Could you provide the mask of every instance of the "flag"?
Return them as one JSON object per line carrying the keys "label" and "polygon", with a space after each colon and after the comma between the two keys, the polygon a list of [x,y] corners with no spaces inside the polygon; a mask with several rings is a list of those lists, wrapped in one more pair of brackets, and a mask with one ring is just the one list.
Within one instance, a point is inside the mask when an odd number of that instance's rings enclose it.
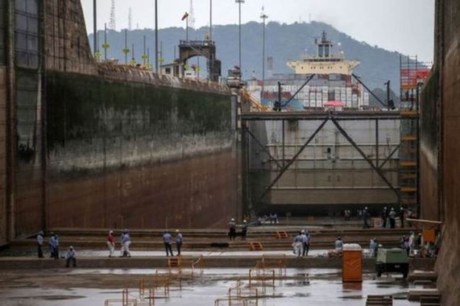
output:
{"label": "flag", "polygon": [[185,12],[182,18],[181,19],[182,21],[186,19],[189,15],[188,12]]}

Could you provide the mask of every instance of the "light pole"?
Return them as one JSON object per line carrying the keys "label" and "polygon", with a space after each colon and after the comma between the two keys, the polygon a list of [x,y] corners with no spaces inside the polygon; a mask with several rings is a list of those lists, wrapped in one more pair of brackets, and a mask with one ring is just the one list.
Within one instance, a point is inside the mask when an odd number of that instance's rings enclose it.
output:
{"label": "light pole", "polygon": [[209,32],[210,41],[212,41],[212,0],[210,0],[210,34]]}
{"label": "light pole", "polygon": [[262,80],[261,99],[263,96],[264,89],[265,73],[265,33],[266,23],[265,25],[266,20],[268,17],[264,12],[264,7],[262,7],[262,12],[260,18],[262,18],[263,22],[263,29],[262,56]]}
{"label": "light pole", "polygon": [[157,0],[155,0],[155,71],[158,75],[159,72],[158,65],[158,5]]}
{"label": "light pole", "polygon": [[244,0],[235,0],[236,4],[237,2],[239,6],[239,62],[240,74],[242,70],[241,63],[241,4],[245,2]]}
{"label": "light pole", "polygon": [[93,38],[94,50],[94,54],[97,55],[98,53],[98,49],[97,30],[97,1],[95,0],[93,0],[93,33],[94,37]]}
{"label": "light pole", "polygon": [[188,26],[188,17],[186,17],[186,39],[187,43],[189,39],[188,31],[189,27]]}
{"label": "light pole", "polygon": [[[214,58],[212,58],[212,54],[208,60],[208,68],[209,70],[208,75],[208,79],[211,80],[213,79],[212,74],[213,76],[213,64]],[[212,30],[212,0],[210,0],[210,24],[209,37],[209,41],[211,45],[213,45]]]}
{"label": "light pole", "polygon": [[104,44],[102,46],[104,49],[104,60],[107,60],[107,50],[110,46],[107,41],[107,25],[105,22],[104,27]]}

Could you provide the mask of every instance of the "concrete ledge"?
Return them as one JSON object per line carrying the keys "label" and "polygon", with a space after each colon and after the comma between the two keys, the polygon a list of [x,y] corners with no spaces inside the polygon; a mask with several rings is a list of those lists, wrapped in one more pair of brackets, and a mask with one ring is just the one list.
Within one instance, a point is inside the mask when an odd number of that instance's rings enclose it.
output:
{"label": "concrete ledge", "polygon": [[429,288],[431,289],[419,289],[409,290],[408,293],[408,300],[411,301],[420,301],[420,298],[423,296],[440,296],[440,292],[436,289],[432,288],[434,289]]}
{"label": "concrete ledge", "polygon": [[[114,257],[110,258],[94,257],[83,257],[77,258],[77,262],[78,268],[88,268],[109,269],[116,268],[120,269],[125,268],[153,269],[158,268],[167,268],[167,256],[157,256],[155,257]],[[65,259],[56,259],[46,258],[42,259],[27,257],[4,257],[0,259],[0,270],[17,269],[52,269],[65,267]],[[258,256],[241,256],[224,255],[220,256],[204,256],[204,268],[234,268],[255,267],[257,261],[262,258]],[[342,265],[342,258],[313,257],[286,257],[286,264],[287,268],[330,268],[341,269]],[[375,259],[367,258],[363,258],[363,270],[370,272],[374,271]],[[187,259],[196,259],[199,257],[187,256],[183,257]],[[265,258],[283,258],[278,256],[265,256]]]}
{"label": "concrete ledge", "polygon": [[[77,263],[79,268],[142,268],[167,268],[167,256],[154,256],[114,257],[111,258],[99,256],[82,256],[77,258]],[[65,267],[65,259],[59,259],[45,258],[41,259],[34,257],[23,256],[21,257],[0,257],[0,270],[15,269],[49,269]],[[265,259],[285,259],[287,268],[329,268],[342,269],[342,257],[337,257],[333,258],[312,256],[306,257],[287,256],[264,254]],[[202,255],[204,262],[204,267],[214,268],[255,267],[257,262],[263,255],[259,256],[240,254],[232,254],[229,252],[218,255],[214,255],[210,256]],[[418,279],[418,275],[425,279],[431,279],[436,276],[433,272],[427,271],[414,271],[414,267],[421,268],[425,263],[429,265],[425,268],[429,268],[430,262],[424,259],[412,259],[410,262],[411,279]],[[370,272],[375,272],[375,258],[363,258],[362,265],[363,271]],[[199,255],[188,255],[181,257],[187,260],[198,259]]]}

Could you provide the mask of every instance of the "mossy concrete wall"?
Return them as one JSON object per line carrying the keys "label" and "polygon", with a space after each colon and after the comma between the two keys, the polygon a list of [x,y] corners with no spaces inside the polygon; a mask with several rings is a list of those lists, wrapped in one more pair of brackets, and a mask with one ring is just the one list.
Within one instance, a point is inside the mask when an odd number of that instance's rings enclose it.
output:
{"label": "mossy concrete wall", "polygon": [[442,168],[441,210],[445,224],[443,231],[443,245],[437,267],[441,276],[438,283],[443,295],[443,305],[451,306],[458,305],[460,298],[460,261],[458,255],[460,251],[460,207],[459,203],[460,197],[460,109],[460,21],[460,2],[456,0],[438,1],[442,7],[442,56],[441,76],[442,104],[442,131],[441,148]]}
{"label": "mossy concrete wall", "polygon": [[[439,219],[443,222],[442,229],[442,244],[436,264],[436,269],[439,275],[438,280],[438,286],[442,295],[442,305],[449,306],[459,305],[460,297],[460,261],[458,255],[460,251],[460,207],[459,203],[460,195],[460,103],[460,2],[456,0],[441,0],[436,2],[435,49],[434,75],[425,88],[424,99],[422,103],[421,156],[421,193],[422,217],[428,219]],[[426,122],[431,119],[431,123]]]}
{"label": "mossy concrete wall", "polygon": [[140,228],[189,227],[202,227],[225,224],[229,216],[235,215],[238,204],[238,156],[235,150],[235,137],[231,121],[231,104],[229,93],[205,92],[141,83],[116,81],[88,75],[47,72],[47,155],[46,213],[47,227],[133,227]]}

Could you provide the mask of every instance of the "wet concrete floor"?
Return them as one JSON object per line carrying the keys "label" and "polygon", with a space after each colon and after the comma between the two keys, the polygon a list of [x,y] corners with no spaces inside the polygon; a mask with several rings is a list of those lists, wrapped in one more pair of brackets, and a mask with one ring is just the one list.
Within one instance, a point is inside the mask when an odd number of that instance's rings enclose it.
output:
{"label": "wet concrete floor", "polygon": [[[0,280],[0,306],[74,306],[103,305],[107,299],[122,300],[122,289],[129,288],[129,296],[134,299],[139,297],[139,283],[143,278],[147,282],[156,272],[166,276],[167,269],[54,269],[50,270],[3,270]],[[264,306],[321,305],[333,306],[338,305],[365,305],[366,295],[394,295],[394,306],[419,305],[419,303],[407,301],[406,295],[411,286],[397,274],[383,276],[377,280],[374,273],[363,274],[363,283],[342,283],[340,269],[298,269],[288,268],[284,279],[276,279],[274,287],[258,285],[259,295],[265,296],[258,299],[258,305]],[[237,268],[206,268],[200,271],[196,269],[193,279],[184,272],[184,278],[181,282],[173,281],[170,287],[169,297],[156,299],[154,305],[215,305],[216,300],[226,298],[230,288],[236,287],[238,280],[241,280],[240,286],[246,288],[249,283],[248,277],[249,269]],[[119,302],[108,305],[123,305]],[[227,301],[218,305],[229,305]]]}

